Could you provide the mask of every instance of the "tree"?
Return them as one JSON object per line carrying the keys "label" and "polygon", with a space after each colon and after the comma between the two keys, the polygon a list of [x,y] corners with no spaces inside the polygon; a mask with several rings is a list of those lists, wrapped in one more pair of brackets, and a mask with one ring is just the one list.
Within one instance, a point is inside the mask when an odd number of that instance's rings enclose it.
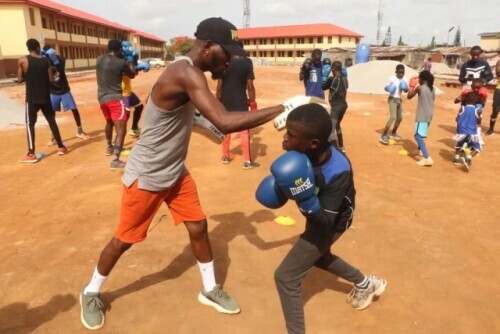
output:
{"label": "tree", "polygon": [[435,35],[434,37],[433,35],[432,40],[429,46],[430,49],[435,49],[437,45],[435,39]]}
{"label": "tree", "polygon": [[180,36],[170,39],[170,41],[171,45],[167,47],[167,49],[168,53],[185,55],[193,48],[194,44],[194,39],[190,38],[186,36]]}
{"label": "tree", "polygon": [[389,26],[384,39],[382,46],[390,46],[392,42],[391,29],[391,27]]}
{"label": "tree", "polygon": [[404,43],[402,39],[402,36],[400,35],[397,45],[400,46],[405,46],[408,45]]}
{"label": "tree", "polygon": [[456,47],[461,46],[461,31],[459,26],[456,32],[453,44]]}

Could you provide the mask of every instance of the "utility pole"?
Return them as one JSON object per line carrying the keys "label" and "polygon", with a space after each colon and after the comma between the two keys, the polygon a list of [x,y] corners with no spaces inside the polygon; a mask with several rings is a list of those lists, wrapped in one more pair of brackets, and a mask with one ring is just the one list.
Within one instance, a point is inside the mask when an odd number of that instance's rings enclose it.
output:
{"label": "utility pole", "polygon": [[376,37],[377,41],[377,45],[380,45],[381,32],[383,16],[382,5],[382,0],[379,0],[379,3],[377,17],[377,33]]}
{"label": "utility pole", "polygon": [[243,0],[243,4],[244,8],[243,13],[243,27],[246,28],[250,27],[250,0]]}

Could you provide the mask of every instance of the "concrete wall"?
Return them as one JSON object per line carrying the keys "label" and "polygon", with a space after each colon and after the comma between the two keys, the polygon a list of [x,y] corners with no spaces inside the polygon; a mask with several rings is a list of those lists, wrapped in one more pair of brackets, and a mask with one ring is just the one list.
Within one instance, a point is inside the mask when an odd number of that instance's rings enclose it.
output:
{"label": "concrete wall", "polygon": [[495,51],[496,51],[500,52],[500,33],[497,35],[499,36],[487,37],[482,36],[480,41],[480,45],[482,49],[488,52]]}
{"label": "concrete wall", "polygon": [[[25,22],[25,9],[23,5],[17,4],[0,4],[0,33],[1,57],[13,57],[17,58],[28,53],[26,46],[27,34]],[[29,23],[29,16],[28,21]]]}

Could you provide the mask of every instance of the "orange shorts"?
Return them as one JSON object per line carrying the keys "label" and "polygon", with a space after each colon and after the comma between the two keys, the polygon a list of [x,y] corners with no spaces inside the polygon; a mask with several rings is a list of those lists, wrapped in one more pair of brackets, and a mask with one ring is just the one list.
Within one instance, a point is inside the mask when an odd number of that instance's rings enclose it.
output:
{"label": "orange shorts", "polygon": [[189,173],[185,173],[172,188],[162,191],[157,192],[139,189],[137,179],[129,188],[124,185],[120,215],[120,221],[114,236],[121,241],[127,243],[135,243],[143,241],[146,238],[149,227],[162,202],[166,203],[169,209],[175,224],[179,224],[185,222],[191,222],[202,221],[206,218],[199,201],[196,185]]}

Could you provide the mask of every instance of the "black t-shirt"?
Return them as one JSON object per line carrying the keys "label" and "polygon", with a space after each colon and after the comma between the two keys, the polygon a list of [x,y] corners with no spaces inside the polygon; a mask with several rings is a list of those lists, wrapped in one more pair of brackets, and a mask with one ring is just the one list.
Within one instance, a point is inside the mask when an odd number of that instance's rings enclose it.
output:
{"label": "black t-shirt", "polygon": [[54,66],[58,72],[54,74],[54,81],[50,85],[50,94],[60,95],[64,94],[70,91],[69,84],[65,72],[65,63],[66,61],[64,57],[57,55],[58,61],[59,59],[59,64]]}
{"label": "black t-shirt", "polygon": [[28,62],[28,69],[24,76],[26,83],[26,102],[34,104],[50,104],[51,102],[50,98],[49,83],[50,83],[48,69],[49,71],[50,64],[49,60],[44,57],[34,57],[28,54],[27,58]]}
{"label": "black t-shirt", "polygon": [[253,70],[253,62],[248,58],[240,58],[236,57],[232,58],[229,66],[224,73],[222,77],[223,84],[222,89],[222,96],[221,101],[228,111],[247,111],[249,104],[246,90],[247,86],[247,80],[254,80],[255,78]]}

